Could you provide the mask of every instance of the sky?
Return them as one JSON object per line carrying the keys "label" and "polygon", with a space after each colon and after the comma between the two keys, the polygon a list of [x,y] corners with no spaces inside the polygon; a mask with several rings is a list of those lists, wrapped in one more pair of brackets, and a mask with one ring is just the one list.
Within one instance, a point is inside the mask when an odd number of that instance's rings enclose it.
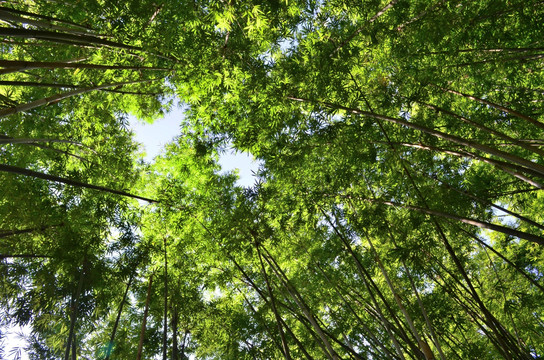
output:
{"label": "sky", "polygon": [[[170,113],[166,114],[164,118],[156,120],[153,124],[146,123],[133,117],[129,118],[130,127],[135,133],[135,140],[143,145],[146,155],[144,159],[148,162],[151,162],[155,156],[159,155],[164,146],[180,134],[179,125],[183,117],[183,112],[182,108],[175,108]],[[239,178],[237,184],[245,187],[252,186],[256,180],[251,173],[257,171],[259,164],[250,154],[236,152],[231,149],[225,153],[220,155],[219,163],[222,168],[222,172],[237,171]]]}

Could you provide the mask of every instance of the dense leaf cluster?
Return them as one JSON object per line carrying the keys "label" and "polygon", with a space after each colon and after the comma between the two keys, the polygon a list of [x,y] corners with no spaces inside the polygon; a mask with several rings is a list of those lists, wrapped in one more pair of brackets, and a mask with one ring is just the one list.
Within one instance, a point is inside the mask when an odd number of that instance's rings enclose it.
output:
{"label": "dense leaf cluster", "polygon": [[[543,57],[544,6],[540,1],[497,0],[467,1],[297,1],[195,1],[175,0],[113,1],[16,0],[0,4],[0,236],[0,340],[9,327],[29,325],[27,353],[33,358],[204,359],[536,359],[544,355],[544,201],[544,84]],[[141,161],[127,121],[129,115],[152,121],[168,111],[176,98],[186,105],[180,136],[150,164]],[[253,187],[237,186],[235,174],[221,174],[217,155],[227,147],[249,152],[262,162]]]}

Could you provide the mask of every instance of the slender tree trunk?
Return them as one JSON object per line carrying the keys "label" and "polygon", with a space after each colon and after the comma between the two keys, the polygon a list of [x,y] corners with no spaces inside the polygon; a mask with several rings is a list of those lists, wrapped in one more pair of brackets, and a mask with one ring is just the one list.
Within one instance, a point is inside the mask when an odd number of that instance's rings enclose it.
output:
{"label": "slender tree trunk", "polygon": [[184,360],[188,357],[185,356],[185,352],[187,336],[189,335],[189,331],[187,330],[185,330],[185,331],[182,343],[181,352],[181,359],[179,360]]}
{"label": "slender tree trunk", "polygon": [[[29,70],[34,69],[33,67],[29,67],[24,69],[20,69],[17,67],[10,66],[9,64],[13,64],[8,60],[1,60],[4,65],[0,65],[0,66],[4,67],[4,69],[0,69],[0,74],[6,74],[16,72],[18,72],[22,70]],[[59,68],[64,68],[64,66],[70,66],[70,64],[74,64],[83,61],[88,60],[86,59],[88,58],[84,57],[83,58],[79,58],[62,61],[55,62],[59,64]],[[8,44],[13,44],[10,42],[8,42]],[[19,45],[23,45],[25,44],[21,44]]]}
{"label": "slender tree trunk", "polygon": [[435,359],[435,357],[427,343],[423,340],[416,328],[411,317],[406,310],[398,293],[396,289],[388,275],[384,266],[369,236],[366,232],[365,235],[374,255],[379,268],[387,283],[399,308],[403,314],[408,325],[417,342],[420,347],[420,349],[425,356],[425,359],[428,360]]}
{"label": "slender tree trunk", "polygon": [[294,333],[286,322],[281,318],[280,319],[283,327],[286,329],[289,334],[290,338],[294,340],[298,347],[304,355],[305,356],[307,360],[313,360],[313,357],[309,355],[305,347]]}
{"label": "slender tree trunk", "polygon": [[130,70],[141,71],[145,70],[160,71],[168,71],[172,69],[167,68],[153,67],[131,66],[108,65],[76,63],[62,62],[47,62],[31,61],[9,60],[0,60],[0,66],[5,69],[0,69],[0,74],[5,74],[15,72],[19,72],[24,70],[39,69],[92,69],[105,70],[109,69],[116,70]]}
{"label": "slender tree trunk", "polygon": [[[89,148],[84,145],[75,141],[70,140],[54,139],[27,138],[13,138],[0,136],[0,144],[23,144],[40,142],[55,143],[65,143],[82,147],[84,147]],[[1,81],[0,84],[1,86]]]}
{"label": "slender tree trunk", "polygon": [[87,31],[83,31],[77,30],[62,26],[56,25],[49,21],[36,20],[22,17],[13,12],[5,11],[5,8],[0,8],[0,20],[3,20],[9,22],[25,24],[47,29],[50,30],[54,30],[76,35],[87,35],[90,33]]}
{"label": "slender tree trunk", "polygon": [[15,37],[29,39],[35,39],[67,43],[97,45],[129,50],[144,50],[141,48],[127,45],[103,39],[93,35],[73,34],[40,30],[25,29],[0,27],[0,36],[9,37]]}
{"label": "slender tree trunk", "polygon": [[525,142],[519,141],[499,131],[495,130],[464,117],[447,110],[431,104],[423,103],[425,102],[415,101],[438,112],[446,114],[458,119],[485,132],[496,136],[504,140],[511,142],[516,145],[525,149],[541,156],[544,156],[544,151],[537,147]]}
{"label": "slender tree trunk", "polygon": [[66,44],[74,46],[108,48],[120,49],[129,51],[139,51],[172,61],[179,62],[179,60],[171,56],[166,56],[162,54],[148,51],[140,47],[132,46],[117,42],[106,40],[96,35],[86,34],[76,34],[56,32],[40,30],[0,27],[0,36],[7,37],[42,40],[48,41],[61,44]]}
{"label": "slender tree trunk", "polygon": [[446,92],[467,98],[492,107],[527,121],[543,130],[544,128],[544,124],[537,120],[525,115],[518,112],[514,110],[486,100],[473,96],[474,95],[465,94],[455,90],[444,88],[434,84],[430,84],[433,86],[445,92]]}
{"label": "slender tree trunk", "polygon": [[76,158],[84,162],[90,163],[90,161],[82,157],[69,152],[61,150],[42,144],[42,142],[49,143],[66,143],[77,146],[82,147],[89,150],[95,154],[98,154],[95,150],[90,147],[84,145],[70,140],[44,139],[20,138],[14,138],[2,135],[0,135],[0,144],[24,144],[29,145],[59,153]]}
{"label": "slender tree trunk", "polygon": [[[269,301],[262,290],[257,286],[249,276],[243,269],[235,260],[233,257],[229,256],[229,257],[240,271],[249,284],[259,295],[265,302],[268,306]],[[284,320],[280,317],[282,324],[287,330],[292,338],[297,342],[297,344],[308,360],[312,357],[307,353],[304,347],[300,342]],[[308,328],[309,333],[313,336],[318,346],[322,349],[324,354],[328,357],[328,352],[322,341],[320,341],[318,336],[314,332],[311,328]],[[294,311],[286,305],[280,302],[279,301],[279,305],[280,305],[286,308],[306,327],[309,327],[305,322],[300,320],[300,319]]]}
{"label": "slender tree trunk", "polygon": [[61,224],[44,226],[34,228],[15,230],[0,230],[0,238],[8,237],[10,236],[24,234],[47,230],[52,228],[64,226],[64,223],[59,223]]}
{"label": "slender tree trunk", "polygon": [[401,119],[377,114],[375,113],[326,102],[314,101],[302,98],[288,97],[289,100],[312,103],[319,103],[331,108],[344,110],[354,114],[367,116],[378,120],[382,120],[393,123],[405,126],[412,129],[417,130],[447,141],[479,150],[490,155],[492,155],[528,168],[540,174],[540,177],[544,178],[544,166],[536,164],[530,161],[494,148],[439,131]]}
{"label": "slender tree trunk", "polygon": [[175,304],[173,305],[172,324],[172,334],[173,338],[172,353],[172,360],[180,360],[179,357],[178,333],[178,312],[177,305]]}
{"label": "slender tree trunk", "polygon": [[264,257],[278,277],[295,302],[300,308],[324,344],[327,349],[329,358],[335,360],[340,360],[338,355],[334,350],[323,330],[319,325],[316,319],[313,315],[311,311],[305,303],[302,297],[289,281],[287,277],[268,251],[263,247],[266,254]]}
{"label": "slender tree trunk", "polygon": [[93,164],[91,161],[83,157],[67,151],[65,151],[58,149],[39,143],[31,142],[27,142],[29,143],[20,143],[23,144],[28,145],[36,147],[61,154],[63,154],[69,157],[72,157],[88,164]]}
{"label": "slender tree trunk", "polygon": [[28,254],[0,254],[0,260],[1,260],[9,258],[52,258],[54,257],[46,255]]}
{"label": "slender tree trunk", "polygon": [[532,188],[530,189],[520,189],[511,191],[503,192],[497,192],[490,194],[490,197],[493,198],[497,198],[519,194],[544,190],[544,189],[538,188]]}
{"label": "slender tree trunk", "polygon": [[[478,304],[477,304],[469,290],[464,285],[457,283],[458,280],[453,277],[452,274],[447,272],[457,285],[461,286],[461,290],[450,284],[445,279],[445,277],[437,272],[433,278],[434,282],[440,286],[444,292],[450,295],[450,298],[454,300],[465,312],[473,323],[478,326],[481,331],[505,358],[508,357],[499,341],[497,339],[496,332],[491,330],[494,325],[488,322],[484,315],[481,315],[481,311]],[[469,343],[464,334],[467,330],[461,326],[462,329],[460,333],[462,334],[464,343]],[[457,344],[459,347],[462,343]],[[443,281],[441,283],[438,279]]]}
{"label": "slender tree trunk", "polygon": [[483,302],[478,294],[460,261],[437,221],[433,219],[438,232],[441,237],[446,248],[460,273],[465,280],[476,303],[484,315],[486,322],[490,327],[490,330],[495,334],[498,341],[497,348],[507,359],[512,359],[516,358],[523,359],[529,359],[516,345],[513,348],[510,340],[511,336],[497,319],[492,315]]}
{"label": "slender tree trunk", "polygon": [[[487,229],[500,232],[512,236],[534,242],[540,245],[544,245],[544,238],[539,236],[516,230],[508,228],[507,227],[472,219],[463,217],[453,214],[446,213],[426,208],[410,205],[406,205],[394,202],[386,201],[382,201],[379,203],[394,207],[400,207],[412,210],[426,214],[455,220],[474,226],[484,229]],[[368,201],[374,202],[372,199]]]}
{"label": "slender tree trunk", "polygon": [[471,53],[475,52],[492,53],[506,53],[508,52],[519,53],[535,51],[540,51],[538,52],[544,51],[544,48],[523,48],[482,48],[460,49],[455,49],[443,51],[437,51],[422,53],[413,54],[413,56],[417,56],[440,55],[457,55],[461,53]]}
{"label": "slender tree trunk", "polygon": [[360,355],[350,346],[342,342],[336,338],[337,337],[327,330],[324,323],[318,319],[319,323],[322,328],[324,333],[334,342],[346,351],[346,353],[350,355],[350,358],[355,359],[362,359]]}
{"label": "slender tree trunk", "polygon": [[[233,257],[229,255],[229,259],[233,262],[236,267],[242,274],[242,275],[246,280],[249,283],[250,287],[254,289],[267,305],[269,304],[269,301],[262,290],[253,282],[247,273]],[[303,353],[308,360],[314,360],[307,352],[303,344],[298,339],[284,320],[280,316],[279,319],[282,325],[287,331],[292,339],[296,342],[298,347]],[[283,352],[283,347],[278,345],[279,350]],[[323,348],[325,352],[327,350]]]}
{"label": "slender tree trunk", "polygon": [[14,9],[5,7],[0,7],[2,11],[20,15],[29,16],[34,18],[46,20],[49,22],[55,22],[65,24],[73,27],[78,28],[83,31],[86,32],[92,31],[92,29],[81,25],[76,23],[61,19],[59,19],[43,15]]}
{"label": "slender tree trunk", "polygon": [[0,110],[0,118],[10,115],[31,110],[36,108],[56,102],[60,101],[67,98],[91,92],[92,91],[105,89],[113,87],[120,87],[126,85],[151,82],[159,79],[149,79],[147,80],[142,80],[118,83],[102,85],[88,88],[78,89],[36,100],[25,104],[18,105],[14,107],[3,109]]}
{"label": "slender tree trunk", "polygon": [[[79,89],[88,88],[88,86],[84,86],[68,84],[46,83],[35,82],[21,81],[0,81],[0,85],[12,86],[35,87],[58,88],[72,88]],[[126,91],[111,89],[102,89],[101,91],[122,94],[131,95],[135,95],[156,96],[161,94],[159,93],[151,93],[132,91]],[[16,104],[12,104],[11,107],[17,106]],[[0,69],[0,73],[2,73],[2,69]]]}
{"label": "slender tree trunk", "polygon": [[[274,336],[274,335],[272,331],[266,323],[258,313],[254,306],[251,303],[245,294],[238,288],[235,289],[243,296],[244,300],[253,313],[254,317],[266,330],[270,338],[279,351],[283,354],[283,349],[281,343],[280,344]],[[268,301],[264,300],[267,305]]]}
{"label": "slender tree trunk", "polygon": [[369,23],[373,23],[375,21],[381,16],[388,10],[392,8],[398,1],[399,0],[392,0],[383,8],[370,19],[369,18]]}
{"label": "slender tree trunk", "polygon": [[459,349],[463,342],[458,340],[459,339],[454,339],[452,342],[452,337],[448,334],[438,334],[440,335],[444,335],[440,337],[442,338],[444,343],[448,345],[451,352],[455,355],[457,359],[461,360],[465,360],[467,359],[462,358],[456,350]]}
{"label": "slender tree trunk", "polygon": [[[304,314],[299,313],[294,309],[283,302],[278,301],[278,305],[284,308],[291,313],[294,318],[302,325],[306,328],[306,332],[313,338],[315,344],[320,347],[323,352],[324,356],[330,359],[330,355],[328,351],[323,342],[319,336],[315,331],[314,328]],[[297,306],[300,311],[300,306],[299,308],[297,304]]]}
{"label": "slender tree trunk", "polygon": [[435,345],[440,356],[441,360],[447,360],[443,352],[439,339],[434,330],[434,328],[421,299],[418,291],[415,285],[413,280],[409,269],[406,265],[404,259],[401,259],[409,280],[413,291],[415,295],[422,314],[425,320],[427,327]]}
{"label": "slender tree trunk", "polygon": [[533,54],[535,55],[530,55],[510,57],[503,57],[492,59],[462,63],[453,64],[440,67],[442,68],[457,68],[469,66],[479,65],[491,63],[503,63],[513,61],[520,61],[527,62],[532,60],[536,60],[540,59],[544,57],[544,55],[540,54]]}
{"label": "slender tree trunk", "polygon": [[502,161],[484,157],[471,152],[450,150],[422,144],[415,144],[398,142],[400,143],[391,143],[391,145],[396,145],[431,151],[441,152],[441,153],[458,157],[478,160],[491,165],[537,188],[544,189],[544,185],[522,174],[523,173],[529,174],[537,177],[541,177],[540,173],[534,171],[521,166]]}
{"label": "slender tree trunk", "polygon": [[128,282],[121,302],[119,306],[116,319],[113,327],[108,346],[107,345],[105,360],[109,360],[114,344],[114,340],[121,316],[124,304],[126,301],[127,296],[134,277],[134,273],[130,277]]}
{"label": "slender tree trunk", "polygon": [[74,334],[74,338],[72,342],[72,349],[71,360],[77,360],[77,346],[76,342],[77,338]]}
{"label": "slender tree trunk", "polygon": [[[492,270],[496,277],[498,283],[501,289],[506,288],[502,279],[498,272],[492,259],[487,250],[487,248],[480,244],[480,246],[485,253],[489,261],[489,266]],[[518,329],[511,312],[509,308],[506,306],[504,310],[507,314],[509,319],[518,343],[518,346],[523,347],[523,342],[520,337]],[[499,291],[503,298],[504,304],[508,301],[505,294],[500,289]]]}
{"label": "slender tree trunk", "polygon": [[327,281],[335,291],[349,310],[354,317],[364,330],[364,337],[368,342],[372,344],[377,348],[381,348],[384,354],[387,358],[392,359],[396,358],[385,346],[382,342],[375,337],[372,330],[368,328],[368,327],[360,317],[339,289],[341,287],[337,284],[333,283],[319,264],[316,264],[316,268],[320,271]]}
{"label": "slender tree trunk", "polygon": [[[497,350],[501,352],[507,359],[511,359],[511,355],[525,359],[529,356],[514,343],[511,342],[512,337],[495,317],[491,313],[487,308],[476,291],[469,277],[444,232],[441,226],[433,214],[430,213],[432,222],[448,253],[452,259],[456,267],[466,282],[470,290],[469,292],[472,296],[478,307],[483,313],[491,332],[496,335],[497,343]],[[428,211],[429,207],[426,199],[420,191],[418,186],[407,167],[402,163],[403,169],[424,207],[420,209]],[[380,121],[377,122],[388,142],[392,141]],[[401,163],[403,159],[397,154]],[[489,336],[491,340],[493,336]],[[395,151],[394,147],[391,148]]]}
{"label": "slender tree trunk", "polygon": [[454,191],[462,195],[466,196],[483,204],[490,206],[494,208],[510,215],[528,224],[538,228],[544,231],[544,225],[538,223],[518,213],[514,212],[492,202],[463,190],[458,189],[451,185],[440,179],[434,174],[430,177],[439,182],[442,186],[446,188]]}
{"label": "slender tree trunk", "polygon": [[167,329],[168,315],[168,277],[167,244],[167,237],[165,236],[163,237],[164,249],[164,312],[163,316],[164,320],[163,331],[163,360],[167,360],[167,349],[168,345],[167,338],[167,333],[168,327]]}
{"label": "slender tree trunk", "polygon": [[441,212],[436,210],[412,205],[389,201],[385,201],[376,199],[362,198],[358,199],[372,203],[377,203],[387,205],[393,207],[398,207],[416,211],[422,213],[433,216],[456,220],[476,227],[500,232],[504,234],[531,241],[544,246],[544,238],[536,235],[502,226],[470,218],[466,218],[455,214]]}
{"label": "slender tree trunk", "polygon": [[[320,208],[322,214],[337,235],[341,240],[344,246],[354,261],[357,269],[362,280],[366,287],[380,319],[386,330],[395,348],[400,359],[404,360],[405,358],[400,345],[393,333],[394,328],[386,319],[372,291],[369,283],[372,279],[354,252],[350,244],[344,236],[330,220],[324,211]],[[410,344],[408,337],[403,337],[406,342]],[[382,297],[382,301],[387,305],[386,299]],[[390,311],[391,315],[394,316],[394,312]],[[398,330],[402,332],[400,325]],[[375,289],[378,290],[378,289],[375,285]]]}
{"label": "slender tree trunk", "polygon": [[499,252],[476,236],[469,232],[461,228],[458,228],[469,236],[474,239],[481,245],[490,250],[509,265],[514,268],[514,269],[528,280],[541,291],[544,293],[544,287],[538,283],[535,279],[530,276],[522,269],[503,255]]}
{"label": "slender tree trunk", "polygon": [[145,307],[144,311],[144,315],[142,321],[138,347],[137,353],[136,360],[141,360],[142,358],[143,344],[145,336],[146,328],[147,317],[149,308],[149,304],[151,296],[151,290],[152,286],[153,274],[151,274],[149,280]]}
{"label": "slender tree trunk", "polygon": [[[85,257],[82,264],[81,272],[77,288],[76,293],[72,295],[71,306],[71,319],[69,331],[66,348],[64,359],[69,360],[70,358],[70,350],[72,346],[72,340],[75,344],[74,337],[75,324],[77,319],[79,303],[79,299],[82,291],[84,277],[87,265],[87,261]],[[75,348],[71,351],[75,354]]]}
{"label": "slender tree trunk", "polygon": [[271,286],[262,260],[262,256],[257,242],[255,239],[254,243],[256,248],[260,263],[263,274],[270,297],[271,306],[275,316],[279,333],[281,338],[283,354],[287,360],[291,360],[291,357],[288,344],[283,330],[282,325],[281,317],[278,312],[276,307],[275,300]]}
{"label": "slender tree trunk", "polygon": [[13,166],[0,164],[0,172],[4,172],[38,178],[50,181],[58,182],[73,186],[80,187],[97,190],[114,194],[124,196],[149,202],[150,203],[159,203],[158,200],[151,199],[135,195],[121,191],[115,190],[100,186],[94,185],[89,184],[65,178],[42,173],[31,170],[15,167]]}
{"label": "slender tree trunk", "polygon": [[162,5],[157,6],[155,11],[153,13],[149,20],[147,21],[146,25],[142,28],[141,32],[144,33],[147,28],[153,21],[158,14],[159,14],[162,9],[164,5],[165,4],[160,4]]}

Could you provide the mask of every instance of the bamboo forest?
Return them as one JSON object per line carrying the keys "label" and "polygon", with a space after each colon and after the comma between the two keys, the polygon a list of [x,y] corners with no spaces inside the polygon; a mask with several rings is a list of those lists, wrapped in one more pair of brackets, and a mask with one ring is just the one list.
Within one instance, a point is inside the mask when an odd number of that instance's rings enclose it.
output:
{"label": "bamboo forest", "polygon": [[[544,1],[526,0],[0,0],[0,359],[331,359],[469,359],[544,359]],[[153,160],[144,159],[130,122],[152,123],[175,111],[178,133]],[[229,149],[248,154],[259,163],[251,186],[239,185],[237,171],[223,171],[219,159]],[[10,347],[15,329],[25,339],[20,347]]]}

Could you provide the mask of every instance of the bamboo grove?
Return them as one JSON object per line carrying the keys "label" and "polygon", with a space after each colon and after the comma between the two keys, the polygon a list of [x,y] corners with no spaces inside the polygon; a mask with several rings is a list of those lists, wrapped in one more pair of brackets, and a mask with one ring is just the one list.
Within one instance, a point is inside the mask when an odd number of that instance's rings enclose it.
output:
{"label": "bamboo grove", "polygon": [[[0,282],[0,337],[5,348],[9,328],[27,326],[26,347],[0,356],[16,359],[22,352],[39,359],[505,359],[538,359],[544,355],[544,41],[544,3],[534,0],[391,0],[334,0],[216,1],[160,0],[126,1],[0,0]],[[128,124],[129,115],[151,122],[171,110],[177,100],[186,105],[183,117],[179,119],[180,134],[151,164],[143,161]],[[261,162],[253,187],[237,186],[235,173],[221,173],[219,154],[229,147],[251,154]]]}

